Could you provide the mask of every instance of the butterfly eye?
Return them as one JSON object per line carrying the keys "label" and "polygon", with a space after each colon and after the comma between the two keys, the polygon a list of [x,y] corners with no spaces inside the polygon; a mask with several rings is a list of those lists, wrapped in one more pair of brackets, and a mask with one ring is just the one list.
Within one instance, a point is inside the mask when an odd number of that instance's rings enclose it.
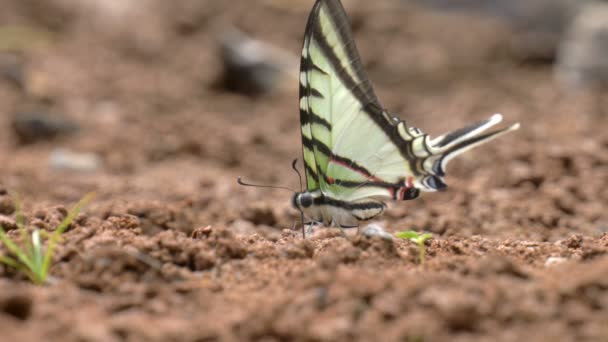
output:
{"label": "butterfly eye", "polygon": [[299,197],[299,205],[300,203],[301,207],[306,208],[310,207],[313,203],[313,199],[311,195],[308,193],[301,193]]}

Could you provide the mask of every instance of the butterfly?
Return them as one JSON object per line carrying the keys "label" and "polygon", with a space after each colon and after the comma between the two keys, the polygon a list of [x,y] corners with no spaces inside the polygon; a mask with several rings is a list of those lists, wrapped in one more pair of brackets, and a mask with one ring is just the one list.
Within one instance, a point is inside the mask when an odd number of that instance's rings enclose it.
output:
{"label": "butterfly", "polygon": [[371,220],[384,212],[387,200],[411,200],[417,198],[421,191],[433,191],[444,190],[447,186],[443,179],[447,163],[461,153],[519,128],[519,123],[491,132],[485,130],[501,122],[502,116],[497,113],[488,119],[437,137],[433,138],[383,109],[362,67],[360,56],[355,45],[346,12],[339,0],[317,0],[310,14],[305,31],[299,79],[299,95],[300,119],[306,190],[294,193],[291,204],[311,221],[342,228],[359,226],[360,222]]}

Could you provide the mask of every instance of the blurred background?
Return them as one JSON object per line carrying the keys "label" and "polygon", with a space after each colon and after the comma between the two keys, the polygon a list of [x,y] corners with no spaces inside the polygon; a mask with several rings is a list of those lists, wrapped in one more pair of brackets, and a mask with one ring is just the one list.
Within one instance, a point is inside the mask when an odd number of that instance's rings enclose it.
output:
{"label": "blurred background", "polygon": [[[289,228],[296,216],[289,206],[290,192],[237,187],[236,176],[260,183],[299,188],[297,177],[290,168],[291,159],[301,156],[298,111],[297,79],[303,32],[313,0],[206,1],[120,0],[3,0],[0,21],[0,191],[17,191],[34,207],[75,200],[92,190],[98,194],[93,210],[103,214],[125,211],[140,217],[151,231],[173,228],[189,231],[196,225],[213,224],[244,232]],[[608,2],[573,0],[522,0],[500,1],[460,0],[344,0],[364,66],[385,108],[426,132],[437,135],[498,112],[503,114],[507,123],[521,121],[521,130],[469,153],[451,164],[446,181],[451,188],[447,193],[426,195],[416,201],[393,205],[382,222],[390,230],[405,226],[445,234],[480,233],[490,235],[522,234],[544,239],[570,231],[598,233],[608,229],[608,218],[604,208],[608,201],[608,144],[606,86],[608,82]],[[7,199],[0,206],[1,214],[13,213]]]}

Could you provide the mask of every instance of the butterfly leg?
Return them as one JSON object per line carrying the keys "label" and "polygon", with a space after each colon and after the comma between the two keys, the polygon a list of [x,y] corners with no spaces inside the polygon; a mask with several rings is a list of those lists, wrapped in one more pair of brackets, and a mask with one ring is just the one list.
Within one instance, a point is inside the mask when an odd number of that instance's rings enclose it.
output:
{"label": "butterfly leg", "polygon": [[333,219],[332,219],[329,225],[329,227],[335,227],[339,228],[339,229],[342,234],[344,238],[348,238],[348,236],[344,230],[342,226]]}
{"label": "butterfly leg", "polygon": [[320,222],[316,221],[311,221],[307,222],[302,222],[302,233],[303,239],[304,239],[313,235],[315,230],[315,226],[317,226],[321,224]]}
{"label": "butterfly leg", "polygon": [[348,239],[348,235],[347,234],[342,226],[338,225],[338,229],[339,227],[341,234],[342,232],[343,237]]}
{"label": "butterfly leg", "polygon": [[[304,214],[305,213],[301,212],[301,216],[302,232],[302,238],[305,239],[306,237],[305,231]],[[294,164],[295,166],[295,163]]]}
{"label": "butterfly leg", "polygon": [[308,234],[312,234],[312,227],[319,224],[319,222],[313,221],[306,222],[305,223],[303,219],[299,221],[294,221],[291,230],[294,231],[296,230],[298,223],[299,225],[300,223],[301,227],[302,238],[305,239],[307,234],[306,234],[308,231]]}

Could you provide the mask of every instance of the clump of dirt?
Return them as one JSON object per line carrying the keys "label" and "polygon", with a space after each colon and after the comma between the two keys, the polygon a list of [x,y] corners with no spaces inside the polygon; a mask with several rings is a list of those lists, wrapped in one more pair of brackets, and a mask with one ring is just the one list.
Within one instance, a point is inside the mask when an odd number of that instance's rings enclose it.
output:
{"label": "clump of dirt", "polygon": [[[48,284],[34,287],[15,269],[1,265],[0,320],[8,341],[228,341],[243,340],[352,341],[387,340],[430,341],[511,340],[598,341],[608,336],[604,316],[608,303],[608,211],[608,144],[606,99],[596,94],[566,93],[554,83],[551,65],[522,63],[510,50],[516,36],[504,22],[470,13],[440,13],[402,2],[377,6],[360,0],[343,1],[354,22],[356,39],[365,67],[385,108],[434,137],[501,111],[508,122],[520,121],[522,129],[454,160],[446,172],[447,192],[423,194],[414,201],[392,203],[378,224],[390,233],[411,229],[432,232],[424,266],[418,263],[418,247],[410,241],[341,233],[338,229],[319,228],[302,240],[298,214],[290,206],[291,193],[285,190],[238,186],[238,176],[253,183],[301,189],[290,162],[301,154],[297,99],[297,77],[278,77],[272,93],[255,97],[235,93],[216,86],[222,64],[219,37],[228,25],[236,25],[241,31],[291,52],[281,62],[296,71],[309,2],[206,1],[188,0],[175,4],[157,0],[117,7],[60,0],[49,0],[41,7],[30,1],[8,1],[0,14],[1,22],[31,29],[33,36],[19,44],[19,52],[0,51],[0,110],[8,114],[0,117],[0,223],[9,236],[18,239],[14,194],[21,198],[27,229],[55,230],[73,203],[92,190],[98,196],[68,227],[54,255]],[[54,138],[39,136],[28,144],[20,144],[11,119],[25,108],[44,108],[49,120],[60,116],[79,128],[71,134]],[[59,149],[94,154],[101,162],[87,170],[54,168],[51,157]]]}

